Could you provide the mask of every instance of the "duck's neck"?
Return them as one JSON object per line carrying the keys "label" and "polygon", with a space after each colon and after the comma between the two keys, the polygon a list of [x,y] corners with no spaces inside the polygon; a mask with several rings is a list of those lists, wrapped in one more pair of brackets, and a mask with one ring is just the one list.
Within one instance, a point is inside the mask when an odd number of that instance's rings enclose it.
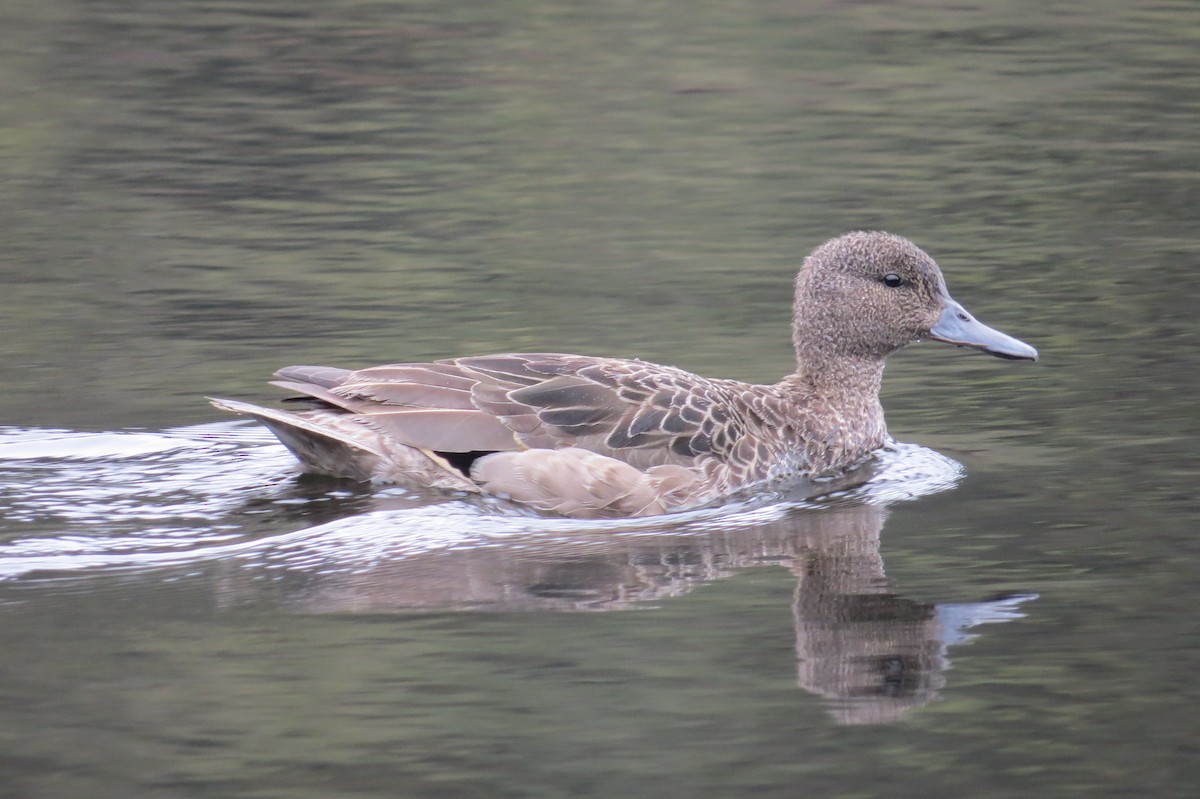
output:
{"label": "duck's neck", "polygon": [[843,354],[832,355],[816,352],[806,352],[798,356],[796,372],[784,379],[784,383],[798,390],[803,390],[811,396],[842,400],[867,399],[877,404],[884,368],[884,359],[879,357],[862,357]]}
{"label": "duck's neck", "polygon": [[784,378],[777,387],[785,397],[785,404],[803,417],[795,420],[799,430],[805,430],[813,440],[824,442],[833,450],[826,454],[832,467],[842,460],[852,461],[881,446],[886,438],[886,428],[879,396],[884,366],[883,358],[840,355],[822,357],[821,353],[805,353],[799,358],[796,372]]}
{"label": "duck's neck", "polygon": [[[816,400],[825,399],[849,410],[882,417],[878,397],[882,382],[884,363],[888,351],[885,347],[874,348],[852,342],[871,338],[831,311],[827,305],[811,303],[800,289],[801,274],[797,278],[796,311],[793,318],[792,336],[797,362],[796,372],[783,381],[793,390],[802,392]],[[869,321],[861,319],[856,322],[860,327]]]}

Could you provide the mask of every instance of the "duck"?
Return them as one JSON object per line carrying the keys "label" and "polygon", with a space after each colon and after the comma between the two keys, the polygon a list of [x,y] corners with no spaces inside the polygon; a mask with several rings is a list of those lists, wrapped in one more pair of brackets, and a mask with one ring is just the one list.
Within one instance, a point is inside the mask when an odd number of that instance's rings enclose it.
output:
{"label": "duck", "polygon": [[634,359],[553,353],[506,353],[350,369],[322,366],[292,366],[276,371],[272,384],[293,394],[285,408],[270,408],[230,399],[208,398],[218,409],[255,418],[273,432],[309,472],[362,481],[497,497],[538,512],[581,518],[647,516],[703,507],[801,482],[809,486],[851,471],[870,459],[889,442],[879,394],[887,356],[915,342],[930,340],[978,350],[1001,359],[1037,361],[1037,349],[979,321],[951,297],[935,260],[906,238],[881,231],[854,231],[822,243],[804,259],[795,278],[792,330],[796,369],[772,385],[704,377],[679,368]]}

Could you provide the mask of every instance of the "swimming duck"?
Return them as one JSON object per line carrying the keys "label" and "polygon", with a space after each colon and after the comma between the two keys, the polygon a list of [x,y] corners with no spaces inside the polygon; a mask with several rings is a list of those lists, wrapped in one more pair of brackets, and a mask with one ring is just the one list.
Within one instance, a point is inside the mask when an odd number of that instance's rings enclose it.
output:
{"label": "swimming duck", "polygon": [[797,369],[772,386],[709,378],[640,360],[549,353],[489,355],[351,369],[295,365],[278,371],[273,384],[300,395],[305,410],[278,410],[225,399],[211,399],[219,409],[252,416],[270,428],[310,471],[348,478],[496,495],[547,512],[579,517],[651,515],[706,505],[735,495],[838,475],[865,461],[888,440],[879,393],[886,356],[911,343],[931,339],[1013,360],[1037,360],[1036,349],[979,322],[950,296],[936,261],[905,238],[882,232],[853,232],[823,243],[805,259],[794,282],[793,339]]}

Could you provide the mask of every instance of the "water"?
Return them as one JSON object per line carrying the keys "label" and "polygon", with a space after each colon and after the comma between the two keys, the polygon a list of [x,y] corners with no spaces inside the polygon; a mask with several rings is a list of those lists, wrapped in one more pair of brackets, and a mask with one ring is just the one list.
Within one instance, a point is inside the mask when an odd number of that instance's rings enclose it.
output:
{"label": "water", "polygon": [[[517,796],[1192,796],[1200,771],[1195,500],[1200,352],[1190,287],[1196,264],[1200,15],[1190,3],[910,4],[422,3],[17,2],[6,4],[0,29],[0,371],[0,796]],[[505,350],[554,350],[641,357],[715,375],[770,382],[789,369],[789,282],[800,257],[823,239],[860,226],[907,234],[940,260],[953,295],[984,321],[1039,347],[1039,364],[1014,364],[924,343],[891,359],[883,393],[891,433],[903,442],[869,484],[820,503],[770,502],[616,525],[537,518],[482,501],[298,477],[286,452],[256,426],[218,416],[204,395],[268,400],[270,371],[295,362],[355,366]]]}

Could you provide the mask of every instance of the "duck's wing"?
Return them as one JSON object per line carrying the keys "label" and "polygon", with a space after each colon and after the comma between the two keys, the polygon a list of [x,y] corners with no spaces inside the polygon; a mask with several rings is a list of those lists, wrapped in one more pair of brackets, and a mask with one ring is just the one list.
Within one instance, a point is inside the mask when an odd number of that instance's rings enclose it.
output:
{"label": "duck's wing", "polygon": [[659,465],[694,466],[699,460],[729,454],[746,430],[745,410],[735,383],[706,379],[682,370],[639,361],[556,354],[503,354],[374,367],[356,371],[297,366],[278,371],[276,384],[357,416],[359,420],[407,445],[428,451],[456,453],[575,447],[612,457],[641,469]]}

